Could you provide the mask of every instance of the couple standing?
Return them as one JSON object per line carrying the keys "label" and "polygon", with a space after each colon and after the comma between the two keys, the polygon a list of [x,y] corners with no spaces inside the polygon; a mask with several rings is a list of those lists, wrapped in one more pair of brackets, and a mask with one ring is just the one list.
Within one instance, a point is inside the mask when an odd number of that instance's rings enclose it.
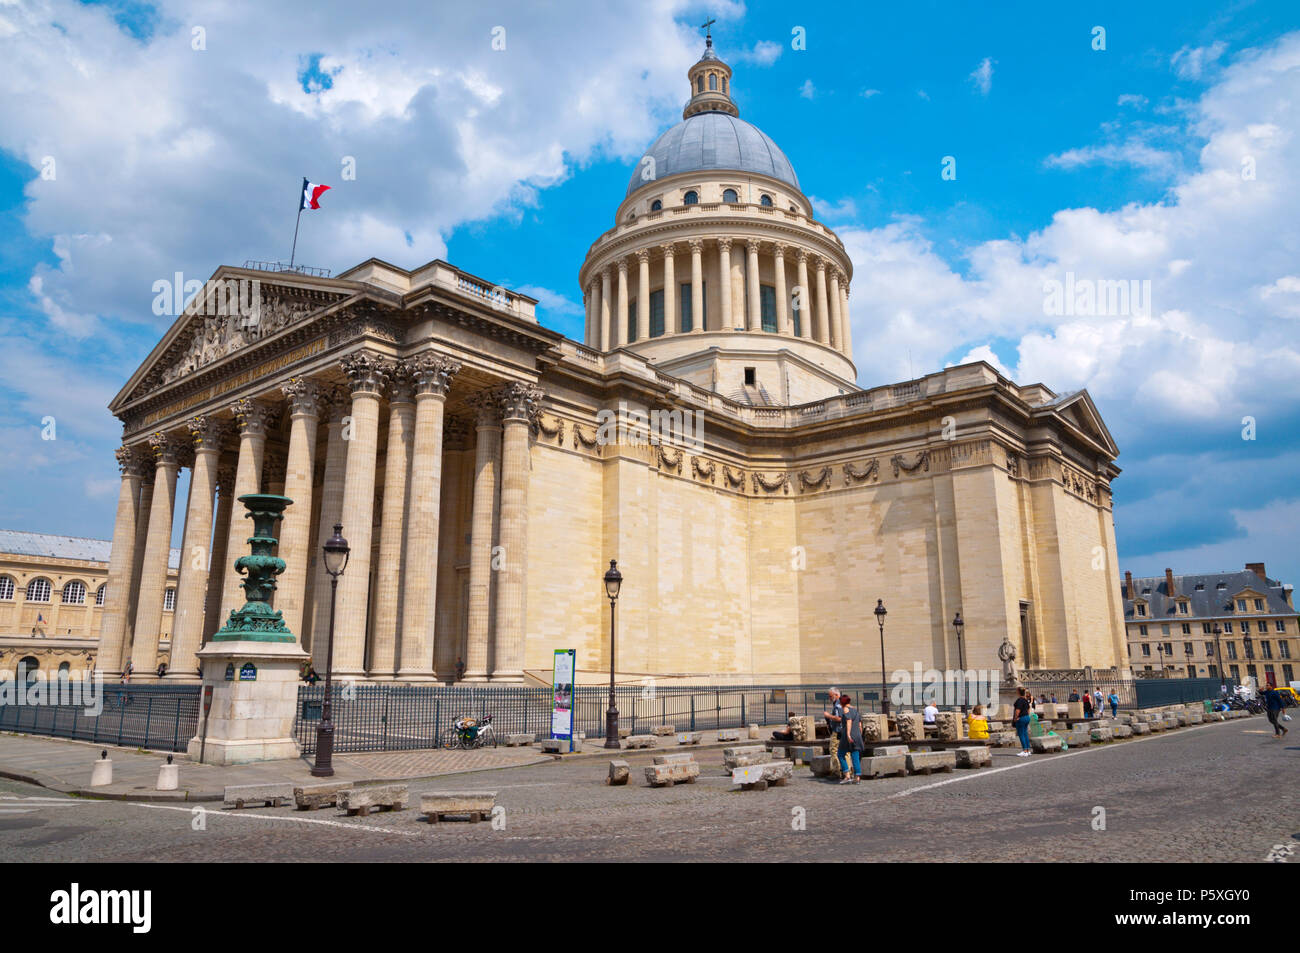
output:
{"label": "couple standing", "polygon": [[[864,749],[860,713],[847,694],[841,694],[836,686],[829,687],[829,705],[824,715],[830,734],[830,753],[833,758],[838,758],[841,776],[840,784],[858,783],[861,769],[860,758]],[[851,754],[852,771],[850,774],[848,758]]]}

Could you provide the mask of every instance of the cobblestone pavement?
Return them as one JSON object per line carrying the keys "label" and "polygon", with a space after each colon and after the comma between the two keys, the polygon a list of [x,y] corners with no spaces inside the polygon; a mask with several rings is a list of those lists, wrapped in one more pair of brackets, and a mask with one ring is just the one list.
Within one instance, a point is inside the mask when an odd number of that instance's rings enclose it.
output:
{"label": "cobblestone pavement", "polygon": [[[1300,832],[1300,800],[1294,789],[1300,742],[1274,740],[1253,720],[1187,728],[1147,738],[1026,759],[995,750],[992,768],[840,786],[814,779],[802,768],[787,787],[751,793],[732,788],[717,750],[698,752],[703,774],[696,784],[654,789],[645,786],[639,766],[650,763],[650,755],[625,754],[634,776],[629,787],[605,786],[605,761],[552,762],[412,783],[413,796],[424,790],[496,790],[505,828],[464,822],[422,823],[417,808],[350,819],[332,810],[299,813],[287,808],[204,812],[201,806],[105,802],[71,798],[17,782],[0,781],[0,861],[160,861],[701,860],[746,860],[999,861],[1263,861],[1276,844],[1294,844]],[[1105,830],[1093,830],[1097,807],[1105,809]]]}

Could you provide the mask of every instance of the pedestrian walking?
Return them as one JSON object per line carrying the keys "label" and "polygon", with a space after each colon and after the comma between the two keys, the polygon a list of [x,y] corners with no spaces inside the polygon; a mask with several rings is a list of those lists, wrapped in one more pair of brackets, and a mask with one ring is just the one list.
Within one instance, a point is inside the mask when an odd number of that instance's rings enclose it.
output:
{"label": "pedestrian walking", "polygon": [[828,708],[823,713],[827,725],[829,742],[828,747],[832,766],[839,763],[838,752],[840,727],[842,719],[842,708],[840,692],[836,686],[831,686],[828,690]]}
{"label": "pedestrian walking", "polygon": [[[841,709],[841,736],[838,756],[841,770],[845,775],[839,783],[858,783],[861,769],[860,759],[863,748],[860,713],[852,704],[851,697],[846,694],[840,697]],[[848,762],[846,755],[851,756],[852,764],[851,775]]]}
{"label": "pedestrian walking", "polygon": [[1266,713],[1268,720],[1274,726],[1275,737],[1280,737],[1287,734],[1288,730],[1281,722],[1282,713],[1285,705],[1280,692],[1270,686],[1263,694]]}
{"label": "pedestrian walking", "polygon": [[1096,687],[1093,697],[1094,703],[1094,710],[1097,714],[1097,717],[1101,717],[1104,707],[1103,701],[1104,697],[1100,687]]}
{"label": "pedestrian walking", "polygon": [[1091,719],[1093,716],[1093,703],[1092,696],[1085,691],[1082,694],[1083,715],[1085,719]]}
{"label": "pedestrian walking", "polygon": [[1018,696],[1014,704],[1013,720],[1022,748],[1017,757],[1027,757],[1032,753],[1029,739],[1030,705],[1025,688],[1018,687]]}
{"label": "pedestrian walking", "polygon": [[1112,718],[1117,718],[1119,699],[1117,694],[1112,690],[1108,698],[1112,712]]}

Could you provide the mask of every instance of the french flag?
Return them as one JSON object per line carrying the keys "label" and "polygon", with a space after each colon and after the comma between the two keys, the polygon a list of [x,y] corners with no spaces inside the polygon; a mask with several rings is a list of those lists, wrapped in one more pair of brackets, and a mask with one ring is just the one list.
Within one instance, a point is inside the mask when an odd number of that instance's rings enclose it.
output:
{"label": "french flag", "polygon": [[311,183],[304,176],[303,183],[303,190],[300,202],[300,211],[306,209],[316,210],[320,208],[319,201],[320,196],[326,191],[330,189],[330,186]]}

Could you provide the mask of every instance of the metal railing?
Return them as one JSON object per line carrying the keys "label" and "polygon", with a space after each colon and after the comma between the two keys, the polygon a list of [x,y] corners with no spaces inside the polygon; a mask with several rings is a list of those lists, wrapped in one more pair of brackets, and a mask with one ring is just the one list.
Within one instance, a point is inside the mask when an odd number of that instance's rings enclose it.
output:
{"label": "metal railing", "polygon": [[[156,685],[122,686],[102,686],[102,709],[97,716],[90,715],[85,704],[0,704],[0,730],[47,735],[115,745],[169,751],[184,751],[197,730],[201,689],[199,685]],[[53,694],[54,682],[48,688]]]}
{"label": "metal railing", "polygon": [[273,272],[293,273],[308,276],[326,278],[330,277],[330,270],[325,268],[297,265],[291,266],[287,263],[276,261],[246,260],[243,266],[246,269]]}
{"label": "metal railing", "polygon": [[1044,694],[1050,699],[1054,696],[1058,703],[1067,702],[1072,691],[1081,695],[1085,692],[1092,693],[1100,687],[1106,706],[1111,692],[1118,696],[1120,708],[1145,708],[1198,702],[1219,697],[1221,686],[1226,684],[1230,689],[1235,681],[1205,678],[1189,679],[1117,679],[1095,678],[1091,680],[1065,681],[1046,681],[1024,680],[1023,685],[1039,700]]}

